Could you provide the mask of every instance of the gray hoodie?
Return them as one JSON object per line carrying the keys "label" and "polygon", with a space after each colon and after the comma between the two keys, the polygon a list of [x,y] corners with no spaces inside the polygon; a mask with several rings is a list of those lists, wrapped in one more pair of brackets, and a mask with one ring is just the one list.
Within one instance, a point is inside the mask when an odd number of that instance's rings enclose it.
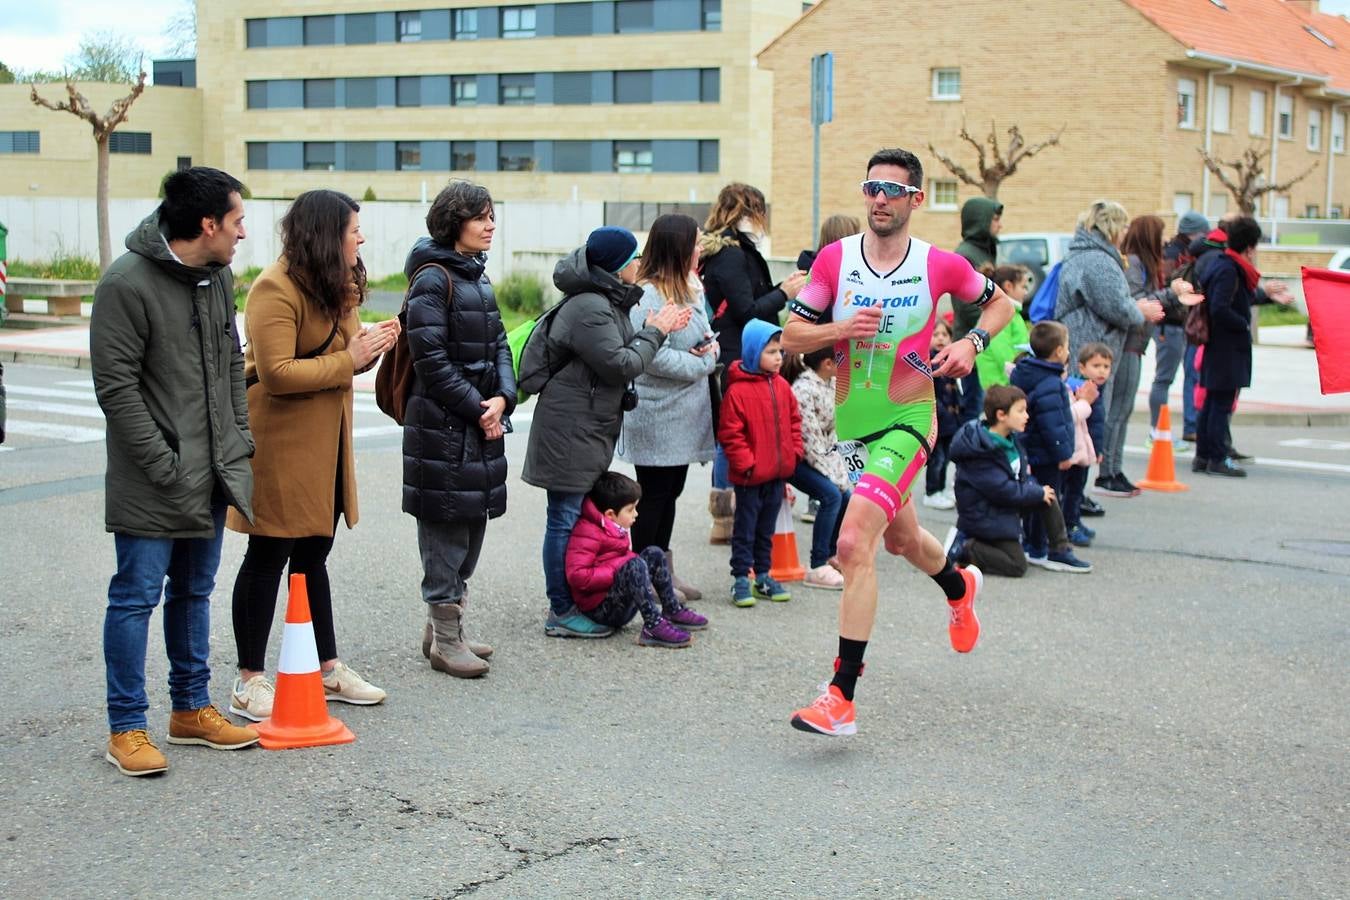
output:
{"label": "gray hoodie", "polygon": [[112,263],[97,285],[90,329],[90,349],[95,392],[107,419],[106,527],[109,532],[156,538],[210,538],[215,532],[210,510],[216,492],[251,520],[252,475],[249,460],[254,446],[248,427],[242,354],[235,319],[232,274],[227,266],[189,267],[174,257],[159,229],[157,210],[143,221],[126,239],[127,252]]}
{"label": "gray hoodie", "polygon": [[1101,342],[1110,347],[1116,360],[1120,360],[1128,328],[1144,324],[1145,320],[1131,295],[1119,252],[1100,232],[1079,227],[1075,232],[1060,272],[1059,290],[1054,317],[1069,329],[1070,361],[1076,360],[1079,349],[1086,343]]}

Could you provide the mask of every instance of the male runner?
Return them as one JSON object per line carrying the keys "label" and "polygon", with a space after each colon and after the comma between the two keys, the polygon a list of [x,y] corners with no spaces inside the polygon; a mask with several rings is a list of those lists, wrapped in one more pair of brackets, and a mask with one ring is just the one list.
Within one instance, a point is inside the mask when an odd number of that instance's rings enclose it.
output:
{"label": "male runner", "polygon": [[[801,730],[830,735],[856,734],[853,693],[875,618],[878,591],[875,558],[880,544],[932,577],[945,592],[950,606],[949,634],[954,650],[969,653],[978,641],[980,628],[973,606],[983,578],[977,567],[957,569],[947,560],[939,540],[919,526],[913,504],[908,502],[911,484],[921,476],[937,431],[932,376],[960,377],[970,372],[976,355],[1014,315],[1014,305],[1005,293],[958,255],[934,247],[909,235],[909,218],[923,202],[921,162],[911,151],[885,148],[870,158],[862,188],[867,210],[867,230],[823,248],[812,266],[810,281],[792,304],[782,340],[786,350],[803,352],[834,345],[836,364],[837,429],[850,471],[858,476],[852,501],[846,511],[837,547],[846,585],[841,599],[839,651],[833,681],[813,704],[794,713],[790,724]],[[938,354],[931,370],[928,358],[938,299],[945,293],[983,308],[977,326]]]}

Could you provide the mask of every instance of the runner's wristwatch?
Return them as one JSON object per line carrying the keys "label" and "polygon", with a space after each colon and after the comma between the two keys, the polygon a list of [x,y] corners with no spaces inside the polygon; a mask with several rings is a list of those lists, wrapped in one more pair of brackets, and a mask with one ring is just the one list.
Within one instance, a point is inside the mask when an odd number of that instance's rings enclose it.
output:
{"label": "runner's wristwatch", "polygon": [[977,355],[985,350],[990,341],[990,336],[988,332],[980,328],[971,328],[964,337],[970,341],[975,347]]}

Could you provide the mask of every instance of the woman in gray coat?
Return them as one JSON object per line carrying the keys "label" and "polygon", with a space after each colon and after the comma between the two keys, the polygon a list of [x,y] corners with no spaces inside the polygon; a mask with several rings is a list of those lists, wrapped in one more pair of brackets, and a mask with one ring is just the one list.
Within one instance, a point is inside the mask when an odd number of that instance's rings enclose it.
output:
{"label": "woman in gray coat", "polygon": [[542,557],[549,607],[544,633],[559,637],[607,637],[613,630],[590,620],[574,606],[565,576],[565,552],[586,494],[611,463],[633,380],[647,367],[668,334],[687,325],[690,312],[668,305],[646,317],[644,328],[636,329],[628,316],[643,292],[635,283],[638,269],[637,239],[624,228],[602,227],[592,232],[585,244],[556,265],[553,281],[565,297],[547,332],[547,356],[554,360],[567,360],[540,392],[532,420],[522,477],[525,482],[548,490],[548,510]]}
{"label": "woman in gray coat", "polygon": [[[1069,329],[1070,366],[1075,366],[1082,345],[1097,342],[1105,344],[1113,353],[1113,373],[1101,392],[1104,409],[1111,410],[1111,397],[1129,329],[1161,318],[1161,307],[1157,301],[1132,297],[1119,247],[1129,223],[1128,214],[1119,203],[1099,199],[1081,216],[1061,269],[1055,317]],[[1121,484],[1124,475],[1108,476],[1099,471],[1097,491],[1119,496],[1130,496],[1138,490]]]}
{"label": "woman in gray coat", "polygon": [[687,215],[669,214],[655,219],[642,255],[638,278],[644,293],[629,315],[635,328],[642,326],[648,316],[669,304],[691,310],[688,325],[670,335],[635,382],[639,403],[626,417],[619,455],[634,465],[641,489],[640,514],[631,531],[634,549],[657,546],[665,552],[676,588],[688,600],[699,600],[701,593],[674,574],[671,544],[677,501],[683,490],[690,463],[711,461],[714,453],[714,430],[708,380],[715,370],[719,348],[709,328],[701,285],[693,274],[699,255],[697,221]]}

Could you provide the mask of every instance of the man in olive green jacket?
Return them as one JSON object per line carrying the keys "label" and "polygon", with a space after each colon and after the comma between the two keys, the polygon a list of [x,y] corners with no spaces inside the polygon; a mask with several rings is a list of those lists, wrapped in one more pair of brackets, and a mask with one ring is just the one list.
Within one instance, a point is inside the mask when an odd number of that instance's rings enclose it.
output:
{"label": "man in olive green jacket", "polygon": [[97,287],[89,338],[95,391],[107,421],[106,528],[114,534],[118,570],[109,585],[104,641],[110,733],[106,759],[127,775],[164,773],[168,762],[148,736],[144,669],[150,614],[164,596],[164,627],[172,705],[168,742],[234,750],[258,742],[256,731],[231,724],[209,701],[209,599],[220,557],[225,507],[232,504],[251,517],[251,437],[248,428],[242,353],[235,323],[232,275],[228,266],[244,235],[241,183],[222,171],[198,166],[168,177],[163,204],[126,238],[127,251],[106,270]]}
{"label": "man in olive green jacket", "polygon": [[[964,203],[961,210],[962,241],[954,251],[969,261],[976,270],[991,277],[997,264],[997,236],[1001,228],[1002,203],[989,197],[980,196],[971,198]],[[984,391],[976,368],[961,380],[962,396],[962,422],[978,419],[982,412]],[[982,310],[975,305],[953,300],[953,340],[960,340],[977,323]]]}

